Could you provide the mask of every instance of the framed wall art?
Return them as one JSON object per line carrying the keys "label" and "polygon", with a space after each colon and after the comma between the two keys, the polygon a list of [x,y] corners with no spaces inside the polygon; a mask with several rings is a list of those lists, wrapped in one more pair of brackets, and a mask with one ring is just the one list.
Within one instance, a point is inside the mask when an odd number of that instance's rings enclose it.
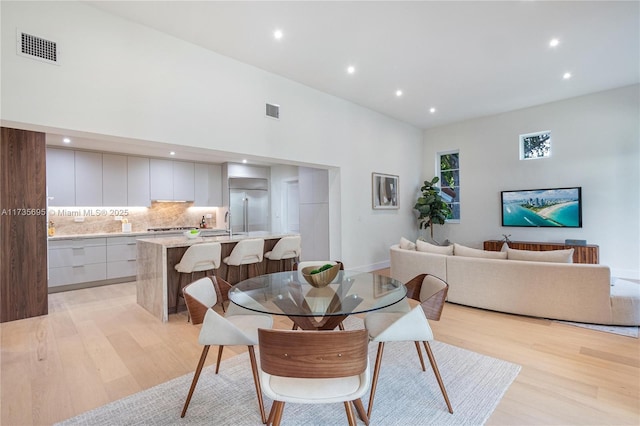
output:
{"label": "framed wall art", "polygon": [[399,209],[399,200],[398,196],[399,192],[399,177],[395,175],[391,175],[373,172],[372,175],[372,209]]}

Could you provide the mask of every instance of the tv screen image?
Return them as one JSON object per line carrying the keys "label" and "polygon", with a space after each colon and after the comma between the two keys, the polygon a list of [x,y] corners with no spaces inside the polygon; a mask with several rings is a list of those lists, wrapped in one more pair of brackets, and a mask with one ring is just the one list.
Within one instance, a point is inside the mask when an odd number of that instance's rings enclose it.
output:
{"label": "tv screen image", "polygon": [[508,191],[501,191],[502,213],[502,226],[523,227],[566,227],[577,228],[582,227],[581,186],[571,188],[561,188],[526,190]]}

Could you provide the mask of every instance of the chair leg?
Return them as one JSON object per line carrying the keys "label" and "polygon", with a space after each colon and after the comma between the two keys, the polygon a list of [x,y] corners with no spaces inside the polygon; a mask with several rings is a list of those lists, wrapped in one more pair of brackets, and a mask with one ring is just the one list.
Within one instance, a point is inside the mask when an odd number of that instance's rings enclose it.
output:
{"label": "chair leg", "polygon": [[265,414],[264,405],[262,396],[260,383],[258,373],[256,360],[254,348],[253,346],[248,346],[253,375],[256,390],[259,406],[262,422],[263,424],[267,422],[267,418]]}
{"label": "chair leg", "polygon": [[374,369],[374,374],[372,380],[372,384],[370,394],[369,402],[367,412],[367,418],[371,419],[371,413],[375,396],[378,378],[384,347],[384,342],[379,342],[377,354],[376,361]]}
{"label": "chair leg", "polygon": [[347,417],[349,426],[356,426],[356,421],[352,406],[350,401],[344,401],[344,404]]}
{"label": "chair leg", "polygon": [[428,342],[424,341],[423,343],[431,364],[433,370],[437,380],[442,393],[446,402],[449,412],[453,415],[453,410],[449,399],[437,365],[435,358],[433,354],[430,346]]}
{"label": "chair leg", "polygon": [[181,418],[184,418],[187,410],[195,388],[197,383],[206,359],[210,346],[206,344],[203,348],[199,362],[195,372],[189,392],[186,400],[181,414]]}
{"label": "chair leg", "polygon": [[356,410],[361,420],[368,426],[369,424],[369,420],[366,413],[361,399],[359,397],[358,399],[353,401],[354,404],[356,408]]}
{"label": "chair leg", "polygon": [[222,344],[220,347],[219,345],[218,358],[217,356],[216,368],[215,373],[218,374],[222,355],[224,346]]}
{"label": "chair leg", "polygon": [[413,342],[415,343],[416,348],[419,358],[422,369],[422,371],[426,371],[426,370],[423,357],[421,350],[420,345],[418,341]]}
{"label": "chair leg", "polygon": [[275,401],[278,405],[277,404],[276,410],[273,421],[273,426],[280,426],[280,424],[282,417],[285,403],[282,401]]}

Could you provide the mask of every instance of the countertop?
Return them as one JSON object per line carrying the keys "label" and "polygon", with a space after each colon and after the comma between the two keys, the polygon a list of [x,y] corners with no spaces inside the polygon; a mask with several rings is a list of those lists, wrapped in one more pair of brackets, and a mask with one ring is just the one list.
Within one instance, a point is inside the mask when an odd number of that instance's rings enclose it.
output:
{"label": "countertop", "polygon": [[[138,237],[142,238],[155,236],[156,238],[165,235],[175,234],[185,232],[178,230],[172,230],[168,231],[146,231],[123,233],[125,232],[99,233],[66,235],[57,235],[52,237],[48,237],[48,241],[87,238],[123,237]],[[226,233],[225,229],[211,228],[200,229],[201,234],[206,236],[212,234]],[[177,238],[181,238],[186,239],[186,237],[174,237]],[[205,237],[208,239],[212,237]]]}
{"label": "countertop", "polygon": [[164,246],[162,247],[167,248],[184,247],[199,243],[208,242],[219,242],[223,243],[239,241],[243,239],[252,238],[257,238],[270,239],[281,238],[287,236],[297,235],[299,234],[287,233],[274,233],[259,231],[239,234],[235,234],[231,237],[227,235],[219,236],[208,236],[193,238],[188,238],[183,236],[175,237],[170,237],[142,238],[138,241]]}

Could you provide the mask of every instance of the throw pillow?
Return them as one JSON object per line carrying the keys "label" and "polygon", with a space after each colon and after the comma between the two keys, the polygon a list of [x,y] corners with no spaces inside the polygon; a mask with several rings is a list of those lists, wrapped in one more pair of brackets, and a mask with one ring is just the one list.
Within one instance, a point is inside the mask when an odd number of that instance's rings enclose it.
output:
{"label": "throw pillow", "polygon": [[403,237],[401,237],[400,241],[399,246],[401,249],[410,250],[415,250],[416,248],[416,244],[409,240]]}
{"label": "throw pillow", "polygon": [[420,252],[434,253],[438,254],[449,255],[453,255],[454,251],[454,247],[452,245],[448,246],[439,246],[420,240],[416,240],[416,250]]}
{"label": "throw pillow", "polygon": [[489,251],[467,247],[456,243],[454,243],[454,256],[474,257],[479,258],[502,259],[507,259],[507,252],[503,252]]}
{"label": "throw pillow", "polygon": [[539,251],[508,249],[507,252],[507,258],[511,260],[518,260],[544,262],[565,263],[573,263],[573,259],[574,249]]}

